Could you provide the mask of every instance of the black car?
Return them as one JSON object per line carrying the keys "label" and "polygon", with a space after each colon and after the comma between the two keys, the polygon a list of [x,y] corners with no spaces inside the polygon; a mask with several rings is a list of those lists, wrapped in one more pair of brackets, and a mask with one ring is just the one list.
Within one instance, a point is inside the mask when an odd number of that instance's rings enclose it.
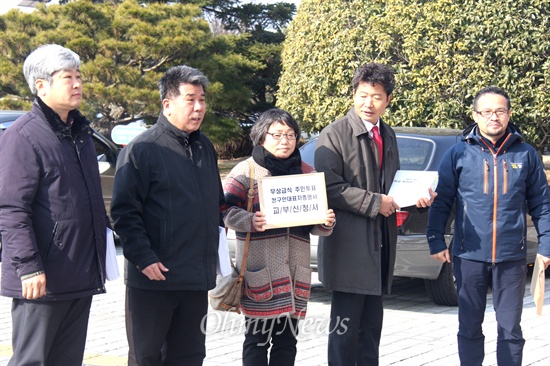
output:
{"label": "black car", "polygon": [[[426,237],[426,230],[428,214],[427,210],[422,212],[413,212],[397,211],[397,218],[398,231],[396,261],[394,271],[395,276],[424,279],[429,297],[437,304],[456,306],[457,302],[456,288],[451,264],[444,264],[431,258]],[[462,131],[453,129],[433,128],[393,127],[397,137],[401,170],[430,171],[437,171],[444,153],[452,146],[460,140]],[[538,241],[536,231],[531,222],[528,231],[528,263],[534,263]],[[312,139],[300,148],[302,160],[314,167],[314,153],[317,139]],[[450,217],[446,232],[446,239],[448,246],[452,246],[454,223],[454,217]],[[311,260],[312,266],[317,267],[317,237],[312,236]]]}
{"label": "black car", "polygon": [[[110,205],[112,197],[114,176],[116,168],[116,161],[120,148],[107,138],[95,130],[93,130],[93,138],[96,150],[101,179],[102,190],[106,209],[109,215]],[[15,120],[26,113],[26,111],[18,111],[8,110],[6,111],[0,111],[0,136],[3,131],[16,121]]]}

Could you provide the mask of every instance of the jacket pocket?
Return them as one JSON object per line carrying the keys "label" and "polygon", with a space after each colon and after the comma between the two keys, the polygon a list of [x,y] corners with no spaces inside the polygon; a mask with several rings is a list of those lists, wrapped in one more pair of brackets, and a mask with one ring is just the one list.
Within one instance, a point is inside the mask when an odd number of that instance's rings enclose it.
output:
{"label": "jacket pocket", "polygon": [[312,271],[311,268],[307,268],[296,264],[295,271],[293,278],[294,280],[293,286],[294,294],[295,298],[305,300],[309,300],[311,293],[311,275]]}
{"label": "jacket pocket", "polygon": [[167,220],[160,220],[159,223],[159,239],[157,251],[158,251],[158,255],[164,257],[170,257],[171,253],[170,252],[170,246],[167,233],[168,231],[167,224],[168,226]]}
{"label": "jacket pocket", "polygon": [[45,254],[43,258],[43,261],[46,261],[48,258],[50,254],[52,247],[53,247],[57,237],[57,235],[59,223],[57,220],[54,225],[54,227],[51,234],[50,239],[47,246]]}
{"label": "jacket pocket", "polygon": [[246,289],[246,295],[254,301],[259,302],[263,302],[272,299],[273,295],[273,291],[271,277],[270,272],[268,268],[266,268],[256,271],[245,271]]}
{"label": "jacket pocket", "polygon": [[522,236],[520,242],[519,241],[520,246],[520,250],[523,251],[526,245],[527,241],[526,234],[527,231],[526,214],[522,212],[520,214],[521,226],[521,230]]}

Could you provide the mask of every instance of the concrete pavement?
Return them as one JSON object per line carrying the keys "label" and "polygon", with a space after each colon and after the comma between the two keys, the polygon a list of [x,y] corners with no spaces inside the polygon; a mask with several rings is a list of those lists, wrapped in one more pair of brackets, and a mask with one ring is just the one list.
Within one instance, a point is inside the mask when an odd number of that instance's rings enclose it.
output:
{"label": "concrete pavement", "polygon": [[[456,343],[457,308],[435,305],[428,299],[422,280],[397,279],[392,294],[384,298],[385,314],[381,346],[380,365],[421,366],[459,365]],[[122,277],[106,284],[107,294],[95,296],[91,311],[84,365],[89,366],[103,366],[126,365],[127,345],[124,322],[124,286]],[[295,365],[327,365],[326,359],[331,292],[317,285],[313,290],[306,319],[300,322],[297,360]],[[244,336],[244,318],[238,314],[217,312],[210,310],[207,324],[207,355],[204,366],[241,366],[241,347]],[[541,366],[550,366],[550,278],[546,278],[545,306],[542,316],[538,316],[527,286],[524,301],[524,309],[522,325],[526,342],[524,354],[524,365]],[[11,299],[0,297],[0,366],[7,365],[11,352],[11,318],[10,313]],[[486,338],[486,351],[485,366],[497,365],[495,352],[496,344],[496,324],[490,294],[483,328]],[[123,257],[119,253],[118,258],[121,271],[123,268]]]}

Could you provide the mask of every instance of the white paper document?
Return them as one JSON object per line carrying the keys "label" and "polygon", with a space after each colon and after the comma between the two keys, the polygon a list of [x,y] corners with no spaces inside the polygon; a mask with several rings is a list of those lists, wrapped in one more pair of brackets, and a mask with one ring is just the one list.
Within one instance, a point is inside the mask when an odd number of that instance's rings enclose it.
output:
{"label": "white paper document", "polygon": [[113,281],[119,277],[119,270],[116,255],[116,250],[114,240],[113,232],[110,228],[106,228],[106,261],[105,265],[106,273],[106,279],[109,281]]}
{"label": "white paper document", "polygon": [[533,297],[534,302],[536,306],[536,311],[537,315],[542,315],[542,311],[544,303],[545,289],[545,270],[541,255],[537,254],[535,261],[532,275],[532,279],[530,287],[530,292]]}
{"label": "white paper document", "polygon": [[225,277],[231,274],[231,263],[227,241],[226,233],[225,228],[219,226],[219,241],[218,256],[218,260],[217,273]]}
{"label": "white paper document", "polygon": [[392,197],[397,204],[402,208],[416,205],[417,201],[421,198],[430,198],[429,189],[431,187],[435,191],[438,181],[438,173],[435,171],[425,171],[397,170],[388,195]]}
{"label": "white paper document", "polygon": [[263,227],[267,229],[282,227],[284,228],[289,227],[311,225],[324,223],[326,219],[326,212],[328,209],[324,173],[310,173],[304,174],[278,176],[271,176],[260,178],[258,184],[258,188],[261,210],[266,216],[266,223]]}

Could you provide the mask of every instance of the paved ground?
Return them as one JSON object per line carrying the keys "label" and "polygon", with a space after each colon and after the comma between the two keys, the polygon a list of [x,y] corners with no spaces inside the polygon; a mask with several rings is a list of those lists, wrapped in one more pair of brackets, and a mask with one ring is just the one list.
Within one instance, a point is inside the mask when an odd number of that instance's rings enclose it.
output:
{"label": "paved ground", "polygon": [[[456,347],[457,309],[431,304],[421,280],[397,279],[392,295],[385,297],[385,314],[380,361],[381,365],[417,366],[421,365],[440,366],[459,365]],[[107,283],[107,294],[96,296],[92,306],[84,363],[88,366],[126,365],[127,344],[124,326],[124,282],[120,279]],[[327,365],[326,354],[330,305],[330,291],[316,285],[313,291],[306,320],[301,322],[296,365]],[[241,365],[241,345],[244,338],[242,317],[236,314],[229,314],[211,311],[208,318],[207,335],[207,357],[203,365],[208,366],[228,365],[233,366]],[[550,278],[546,278],[546,306],[542,316],[537,316],[532,300],[527,291],[524,300],[525,307],[522,324],[527,341],[524,354],[524,365],[550,366]],[[10,299],[0,297],[0,366],[7,365],[11,352],[11,337]],[[495,349],[496,335],[496,326],[490,295],[484,327],[486,339],[486,353],[485,366],[496,365]],[[122,256],[118,255],[119,263],[122,270]]]}

